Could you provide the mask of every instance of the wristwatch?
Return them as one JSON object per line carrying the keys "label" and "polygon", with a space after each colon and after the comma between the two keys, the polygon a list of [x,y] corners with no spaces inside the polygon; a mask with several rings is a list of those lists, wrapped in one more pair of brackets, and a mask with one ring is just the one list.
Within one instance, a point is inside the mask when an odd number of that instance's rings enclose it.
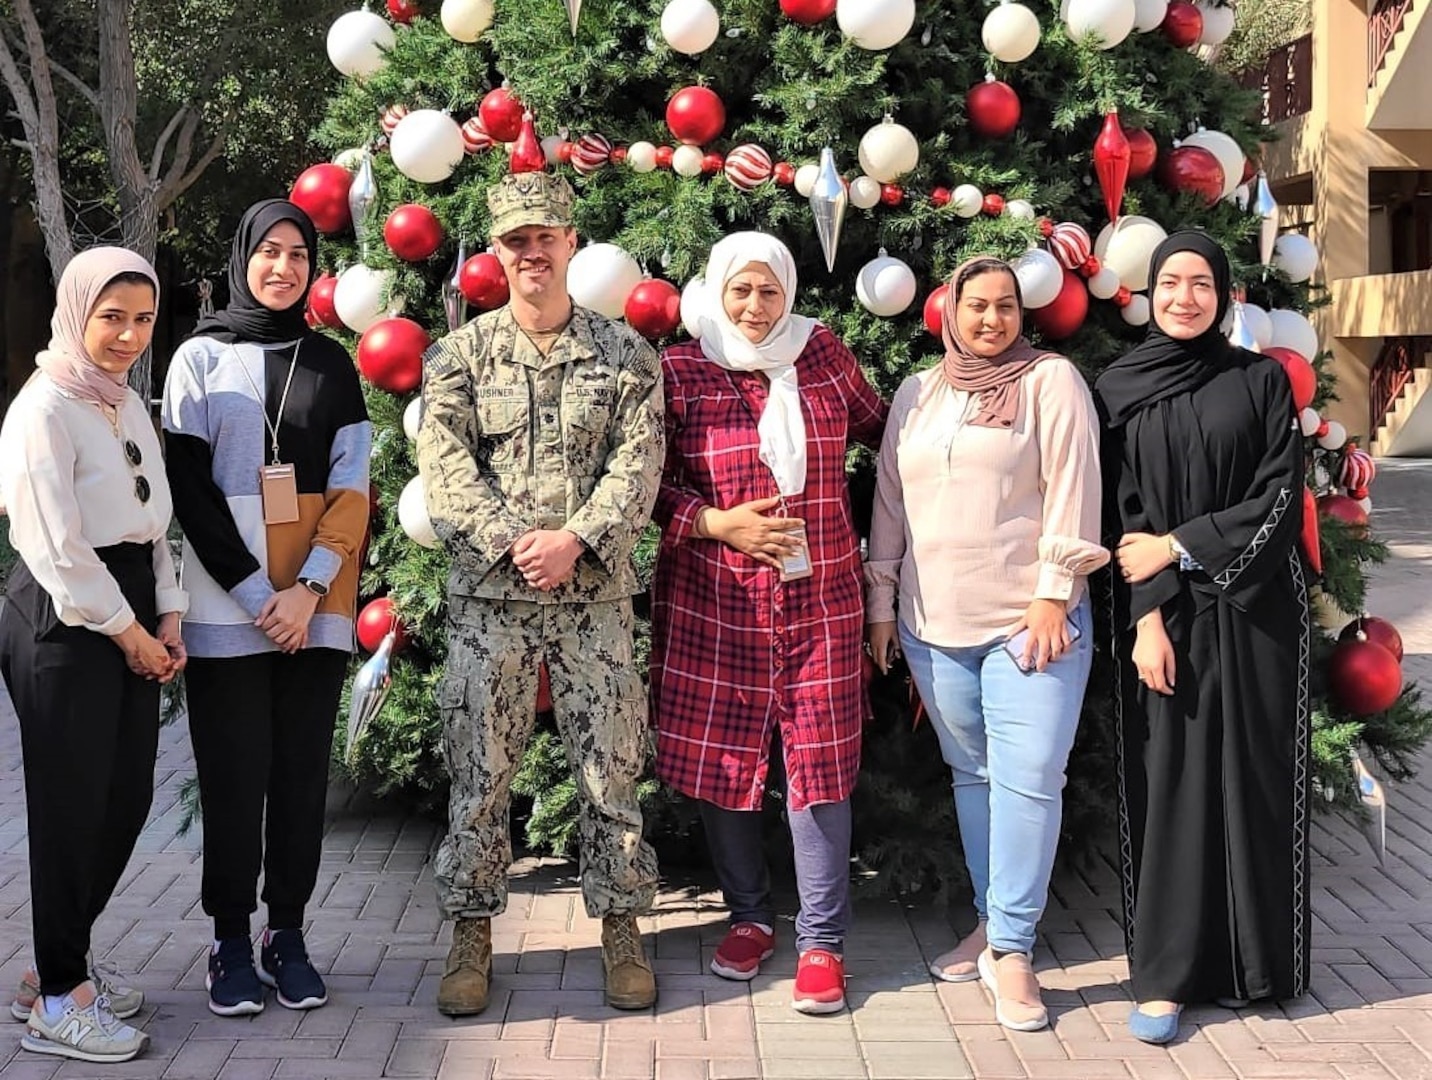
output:
{"label": "wristwatch", "polygon": [[329,593],[329,586],[319,580],[311,578],[299,578],[297,582],[314,595],[321,598],[325,596]]}

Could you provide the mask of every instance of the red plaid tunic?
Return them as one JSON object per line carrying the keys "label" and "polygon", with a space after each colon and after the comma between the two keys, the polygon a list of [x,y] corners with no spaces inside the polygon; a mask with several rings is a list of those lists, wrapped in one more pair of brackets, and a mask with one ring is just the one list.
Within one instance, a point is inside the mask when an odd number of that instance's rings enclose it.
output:
{"label": "red plaid tunic", "polygon": [[766,381],[756,373],[731,372],[705,359],[695,341],[672,346],[663,356],[666,397],[667,460],[653,518],[664,528],[652,590],[651,697],[659,777],[683,793],[730,809],[757,810],[764,792],[773,730],[780,725],[791,810],[844,799],[854,787],[859,764],[863,706],[861,651],[863,632],[862,572],[844,472],[848,439],[877,446],[889,407],[867,382],[852,352],[820,325],[795,363],[807,434],[808,472],[805,492],[786,501],[789,515],[806,520],[813,576],[782,584],[777,571],[722,543],[693,536],[695,516],[705,505],[723,509],[778,494],[770,469],[760,461],[757,422],[768,396]]}

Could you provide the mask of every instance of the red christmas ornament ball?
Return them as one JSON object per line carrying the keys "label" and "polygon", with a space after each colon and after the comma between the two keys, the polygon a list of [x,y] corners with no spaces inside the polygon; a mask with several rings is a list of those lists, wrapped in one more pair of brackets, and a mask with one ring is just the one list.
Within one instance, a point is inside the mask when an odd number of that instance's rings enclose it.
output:
{"label": "red christmas ornament ball", "polygon": [[946,283],[936,287],[928,296],[923,307],[923,321],[927,332],[938,339],[942,338],[944,302],[950,286]]}
{"label": "red christmas ornament ball", "polygon": [[1187,48],[1197,43],[1203,31],[1203,16],[1197,6],[1187,0],[1171,0],[1160,29],[1168,40],[1177,48]]}
{"label": "red christmas ornament ball", "polygon": [[709,88],[700,86],[690,86],[678,91],[669,101],[666,112],[666,121],[673,134],[683,143],[691,145],[704,145],[715,140],[724,128],[726,120],[726,110],[721,98]]}
{"label": "red christmas ornament ball", "polygon": [[1132,301],[1133,293],[1126,287],[1121,285],[1116,291],[1112,299],[1115,306],[1122,309],[1128,306]]}
{"label": "red christmas ornament ball", "polygon": [[930,194],[930,200],[933,205],[937,207],[942,207],[948,205],[952,198],[952,193],[948,188],[940,186],[933,189]]}
{"label": "red christmas ornament ball", "polygon": [[1387,620],[1373,616],[1363,616],[1349,623],[1338,636],[1340,641],[1357,640],[1360,632],[1367,640],[1386,648],[1400,663],[1404,655],[1404,646],[1399,631]]}
{"label": "red christmas ornament ball", "polygon": [[507,143],[515,141],[520,133],[524,111],[523,105],[511,91],[503,86],[488,92],[483,98],[479,106],[479,114],[483,126],[491,137],[498,142]]}
{"label": "red christmas ornament ball", "polygon": [[1003,213],[1005,206],[1005,201],[1002,196],[994,193],[985,194],[982,204],[982,212],[991,217],[996,217]]}
{"label": "red christmas ornament ball", "polygon": [[714,175],[723,171],[725,162],[724,156],[720,152],[711,151],[704,155],[702,161],[702,172],[706,175]]}
{"label": "red christmas ornament ball", "polygon": [[1196,195],[1201,198],[1206,206],[1212,206],[1221,198],[1224,185],[1223,169],[1217,158],[1208,150],[1195,146],[1179,146],[1164,156],[1158,165],[1158,179],[1161,185],[1174,192]]}
{"label": "red christmas ornament ball", "polygon": [[423,327],[412,320],[401,317],[384,318],[368,328],[360,338],[357,354],[359,371],[373,385],[392,394],[405,394],[417,389],[421,382],[423,353],[431,345],[431,338]]}
{"label": "red christmas ornament ball", "polygon": [[481,311],[492,310],[508,302],[510,287],[504,270],[496,255],[487,251],[471,256],[459,270],[458,286],[465,298]]}
{"label": "red christmas ornament ball", "polygon": [[1329,658],[1326,671],[1330,693],[1334,701],[1346,711],[1355,715],[1364,716],[1385,711],[1395,703],[1402,691],[1402,674],[1399,662],[1385,647],[1370,640],[1360,641],[1354,639],[1341,641],[1334,648]]}
{"label": "red christmas ornament ball", "polygon": [[1044,335],[1052,340],[1062,340],[1070,337],[1081,328],[1087,316],[1089,304],[1089,292],[1082,278],[1078,274],[1066,269],[1063,273],[1063,284],[1054,301],[1043,307],[1030,310],[1034,324]]}
{"label": "red christmas ornament ball", "polygon": [[290,193],[289,200],[306,212],[319,232],[327,234],[340,232],[351,224],[348,195],[353,175],[346,169],[334,163],[320,163],[305,169],[296,180]]}
{"label": "red christmas ornament ball", "polygon": [[880,203],[891,207],[900,205],[904,198],[904,191],[898,184],[881,184]]}
{"label": "red christmas ornament ball", "polygon": [[390,630],[396,630],[394,652],[402,651],[408,641],[408,630],[398,616],[391,600],[387,597],[379,597],[367,603],[359,614],[357,622],[357,637],[364,650],[371,653],[379,648],[383,639]]}
{"label": "red christmas ornament ball", "polygon": [[446,236],[441,223],[429,208],[420,204],[405,204],[395,208],[389,215],[384,226],[384,238],[390,249],[399,258],[409,262],[417,262],[429,258],[438,250]]}
{"label": "red christmas ornament ball", "polygon": [[408,25],[420,12],[419,5],[413,0],[387,0],[387,9],[390,16],[396,23]]}
{"label": "red christmas ornament ball", "polygon": [[657,146],[656,155],[656,163],[659,168],[671,168],[674,152],[673,148],[667,145]]}
{"label": "red christmas ornament ball", "polygon": [[324,274],[315,280],[309,291],[308,302],[308,309],[321,325],[334,329],[344,329],[344,325],[337,313],[334,304],[334,294],[337,283],[337,276]]}
{"label": "red christmas ornament ball", "polygon": [[782,161],[776,164],[773,169],[773,177],[778,185],[788,187],[793,186],[796,172],[795,167],[789,162]]}
{"label": "red christmas ornament ball", "polygon": [[[611,152],[609,160],[613,164],[621,164],[626,160],[628,150],[626,146],[614,146]],[[570,149],[568,155],[568,161],[570,158]],[[559,159],[560,157],[560,147],[559,149]]]}
{"label": "red christmas ornament ball", "polygon": [[1332,518],[1343,522],[1355,537],[1361,538],[1367,535],[1369,520],[1366,512],[1357,501],[1345,495],[1333,493],[1319,497],[1317,501],[1319,516]]}
{"label": "red christmas ornament ball", "polygon": [[1125,134],[1130,146],[1130,157],[1128,179],[1133,180],[1141,179],[1149,175],[1153,170],[1158,157],[1158,145],[1153,136],[1145,129],[1126,130]]}
{"label": "red christmas ornament ball", "polygon": [[807,26],[814,25],[828,18],[835,13],[837,5],[836,0],[780,0],[780,8],[784,15],[794,21]]}
{"label": "red christmas ornament ball", "polygon": [[1282,366],[1289,379],[1295,408],[1299,411],[1310,406],[1316,392],[1317,378],[1315,371],[1308,360],[1293,350],[1280,346],[1273,346],[1263,350],[1263,355],[1276,361]]}
{"label": "red christmas ornament ball", "polygon": [[661,279],[648,279],[637,284],[628,296],[624,309],[624,316],[630,326],[645,337],[654,340],[665,337],[675,332],[681,321],[680,310],[680,291],[671,283]]}
{"label": "red christmas ornament ball", "polygon": [[986,138],[995,139],[1005,138],[1013,132],[1017,126],[1021,115],[1021,102],[1016,92],[1008,84],[1001,81],[988,81],[977,84],[967,92],[966,109],[971,128],[978,134]]}

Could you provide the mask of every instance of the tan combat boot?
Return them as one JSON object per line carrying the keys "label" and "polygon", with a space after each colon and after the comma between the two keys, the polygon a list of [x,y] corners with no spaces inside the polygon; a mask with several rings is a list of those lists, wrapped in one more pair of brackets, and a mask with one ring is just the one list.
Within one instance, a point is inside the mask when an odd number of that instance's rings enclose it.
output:
{"label": "tan combat boot", "polygon": [[608,915],[603,919],[602,948],[607,1003],[614,1008],[635,1010],[651,1007],[656,1001],[657,993],[654,975],[650,964],[645,955],[635,915]]}
{"label": "tan combat boot", "polygon": [[455,923],[452,946],[449,951],[437,997],[438,1011],[449,1016],[465,1016],[479,1014],[488,1006],[492,958],[490,918],[459,918]]}

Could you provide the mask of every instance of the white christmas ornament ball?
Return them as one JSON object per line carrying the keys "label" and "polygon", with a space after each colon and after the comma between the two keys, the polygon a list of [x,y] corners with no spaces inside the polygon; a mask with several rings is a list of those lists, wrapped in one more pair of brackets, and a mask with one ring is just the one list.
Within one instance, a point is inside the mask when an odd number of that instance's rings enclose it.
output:
{"label": "white christmas ornament ball", "polygon": [[1034,206],[1025,199],[1013,199],[1006,202],[1005,207],[1005,214],[1012,218],[1019,220],[1033,220],[1036,215]]}
{"label": "white christmas ornament ball", "polygon": [[690,280],[682,289],[680,300],[680,315],[685,332],[692,338],[700,338],[700,330],[698,314],[699,298],[704,286],[704,278],[698,275]]}
{"label": "white christmas ornament ball", "polygon": [[353,332],[361,334],[387,313],[389,305],[384,299],[392,284],[393,274],[388,270],[375,270],[363,264],[355,264],[341,272],[334,290],[334,308],[340,319]]}
{"label": "white christmas ornament ball", "polygon": [[669,0],[662,12],[660,23],[661,35],[673,50],[688,55],[696,55],[702,53],[714,43],[719,33],[720,25],[719,15],[715,7],[707,0]]}
{"label": "white christmas ornament ball", "polygon": [[405,486],[399,497],[398,508],[399,523],[405,533],[412,541],[425,548],[436,548],[440,546],[440,542],[433,528],[427,507],[421,476],[415,476]]}
{"label": "white christmas ornament ball", "polygon": [[915,168],[919,161],[919,145],[913,133],[903,125],[893,122],[884,122],[870,128],[861,138],[858,149],[858,160],[865,173],[882,183],[892,183]]}
{"label": "white christmas ornament ball", "polygon": [[1306,407],[1300,412],[1298,420],[1301,433],[1307,437],[1314,436],[1322,424],[1321,417],[1313,407]]}
{"label": "white christmas ornament ball", "polygon": [[423,183],[437,183],[448,179],[464,157],[464,145],[460,126],[446,113],[431,108],[411,111],[399,122],[390,139],[390,151],[394,166],[408,178]]}
{"label": "white christmas ornament ball", "polygon": [[654,144],[647,141],[639,141],[631,144],[628,148],[626,159],[626,163],[635,173],[649,173],[657,167],[657,150]]}
{"label": "white christmas ornament ball", "polygon": [[1017,63],[1029,57],[1039,45],[1041,28],[1037,17],[1030,9],[1019,3],[1004,3],[995,7],[987,14],[982,27],[982,41],[987,51],[997,60],[1007,63]]}
{"label": "white christmas ornament ball", "polygon": [[1345,444],[1347,437],[1347,431],[1343,424],[1335,420],[1329,420],[1326,433],[1317,439],[1318,445],[1327,450],[1338,450]]}
{"label": "white christmas ornament ball", "polygon": [[568,289],[573,302],[613,319],[622,319],[627,296],[643,277],[640,266],[632,256],[619,246],[608,243],[595,243],[580,249],[571,259],[568,272]]}
{"label": "white christmas ornament ball", "polygon": [[444,0],[441,8],[440,19],[444,29],[455,40],[466,43],[475,42],[491,25],[494,20],[494,0]]}
{"label": "white christmas ornament ball", "polygon": [[1148,323],[1150,316],[1150,303],[1147,297],[1141,294],[1136,294],[1131,297],[1130,303],[1121,310],[1121,316],[1126,323],[1132,326],[1142,326]]}
{"label": "white christmas ornament ball", "polygon": [[420,429],[423,411],[423,405],[421,395],[413,398],[405,408],[402,417],[402,425],[404,433],[409,440],[416,441]]}
{"label": "white christmas ornament ball", "polygon": [[1121,284],[1118,274],[1106,265],[1088,279],[1087,286],[1091,295],[1098,299],[1107,300],[1112,298],[1117,292]]}
{"label": "white christmas ornament ball", "polygon": [[1136,215],[1123,215],[1115,225],[1106,225],[1095,240],[1094,251],[1105,267],[1112,269],[1118,276],[1121,284],[1132,292],[1140,292],[1148,287],[1150,262],[1153,251],[1168,235],[1157,222],[1149,218]]}
{"label": "white christmas ornament ball", "polygon": [[1069,0],[1066,17],[1070,37],[1077,42],[1097,36],[1100,48],[1105,50],[1113,48],[1123,42],[1133,30],[1137,14],[1134,0]]}
{"label": "white christmas ornament ball", "polygon": [[335,68],[345,75],[361,78],[371,75],[381,69],[387,62],[386,52],[394,47],[396,39],[392,26],[377,14],[364,10],[343,13],[330,27],[326,42],[328,56]]}
{"label": "white christmas ornament ball", "polygon": [[800,196],[809,198],[819,174],[819,166],[813,162],[801,165],[797,170],[794,181],[794,187]]}
{"label": "white christmas ornament ball", "polygon": [[1203,18],[1202,29],[1199,39],[1200,44],[1210,46],[1222,45],[1230,36],[1235,26],[1236,14],[1233,6],[1223,5],[1216,6],[1199,4],[1198,6]]}
{"label": "white christmas ornament ball", "polygon": [[560,164],[560,147],[564,141],[561,136],[553,134],[542,138],[540,144],[546,161],[549,166],[554,167]]}
{"label": "white christmas ornament ball", "polygon": [[916,13],[915,0],[837,0],[836,12],[837,22],[842,33],[853,40],[856,45],[865,49],[875,51],[891,48],[905,38],[913,26]]}
{"label": "white christmas ornament ball", "polygon": [[1310,322],[1300,313],[1287,309],[1276,309],[1268,313],[1271,325],[1270,346],[1289,348],[1311,362],[1320,352],[1318,335]]}
{"label": "white christmas ornament ball", "polygon": [[1244,321],[1254,339],[1257,343],[1260,351],[1270,346],[1273,335],[1273,325],[1266,310],[1255,304],[1244,302],[1243,307]]}
{"label": "white christmas ornament ball", "polygon": [[1365,514],[1371,514],[1373,507],[1372,501],[1369,497],[1357,501],[1357,505],[1362,509]]}
{"label": "white christmas ornament ball", "polygon": [[1041,308],[1051,303],[1058,297],[1064,281],[1064,270],[1055,257],[1049,252],[1041,248],[1031,248],[1012,263],[1025,307],[1029,309]]}
{"label": "white christmas ornament ball", "polygon": [[982,191],[973,184],[961,184],[956,187],[952,193],[950,204],[958,216],[965,218],[971,218],[976,216],[981,212],[984,196]]}
{"label": "white christmas ornament ball", "polygon": [[1170,0],[1135,0],[1135,9],[1136,13],[1134,27],[1138,33],[1148,33],[1159,28],[1166,16]]}
{"label": "white christmas ornament ball", "polygon": [[905,262],[882,252],[880,256],[863,265],[857,277],[856,286],[857,299],[876,316],[890,317],[905,311],[915,299],[917,284],[914,273]]}
{"label": "white christmas ornament ball", "polygon": [[1220,197],[1227,197],[1233,194],[1241,182],[1247,158],[1233,138],[1222,131],[1202,129],[1182,140],[1180,145],[1200,147],[1212,153],[1223,169],[1224,185]]}
{"label": "white christmas ornament ball", "polygon": [[678,175],[689,178],[701,175],[704,152],[700,147],[686,144],[682,144],[674,149],[672,160],[672,168]]}
{"label": "white christmas ornament ball", "polygon": [[868,175],[861,175],[852,180],[849,187],[849,195],[851,204],[859,209],[871,209],[880,201],[881,193],[881,185],[879,181]]}
{"label": "white christmas ornament ball", "polygon": [[1286,274],[1292,282],[1304,282],[1310,279],[1317,268],[1319,256],[1316,246],[1307,236],[1299,233],[1288,233],[1278,236],[1275,242],[1272,264]]}

